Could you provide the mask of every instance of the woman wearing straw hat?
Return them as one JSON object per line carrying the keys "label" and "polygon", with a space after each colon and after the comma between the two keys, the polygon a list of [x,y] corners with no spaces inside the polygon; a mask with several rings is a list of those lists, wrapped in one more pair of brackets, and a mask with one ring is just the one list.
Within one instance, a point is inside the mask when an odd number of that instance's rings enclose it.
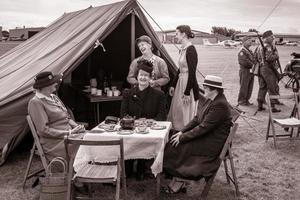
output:
{"label": "woman wearing straw hat", "polygon": [[203,84],[206,100],[198,104],[197,114],[181,131],[171,136],[169,143],[166,145],[164,157],[164,168],[166,172],[173,176],[172,180],[164,191],[167,193],[171,193],[184,192],[184,182],[176,180],[176,177],[187,179],[197,180],[203,177],[211,176],[219,167],[218,161],[218,157],[230,131],[231,125],[232,127],[230,107],[223,93],[222,78],[215,76],[207,75]]}
{"label": "woman wearing straw hat", "polygon": [[47,160],[51,160],[55,157],[66,157],[65,153],[64,144],[64,136],[68,134],[78,133],[84,131],[84,127],[78,124],[72,120],[65,106],[59,98],[59,97],[53,94],[57,89],[57,84],[61,81],[62,75],[54,75],[50,72],[45,71],[38,74],[35,78],[35,82],[33,86],[35,90],[35,96],[29,101],[28,108],[28,112],[32,119],[35,126],[40,139],[40,142],[44,151]]}

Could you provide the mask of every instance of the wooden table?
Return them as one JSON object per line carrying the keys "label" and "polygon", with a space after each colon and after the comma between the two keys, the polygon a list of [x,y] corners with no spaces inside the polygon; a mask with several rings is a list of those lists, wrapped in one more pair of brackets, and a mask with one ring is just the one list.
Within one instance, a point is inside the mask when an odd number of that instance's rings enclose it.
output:
{"label": "wooden table", "polygon": [[99,124],[100,122],[100,103],[103,102],[121,101],[122,101],[123,97],[121,96],[113,96],[109,97],[105,95],[98,96],[96,95],[87,94],[87,96],[89,99],[90,103],[94,104],[95,105],[94,114],[95,112],[96,123]]}

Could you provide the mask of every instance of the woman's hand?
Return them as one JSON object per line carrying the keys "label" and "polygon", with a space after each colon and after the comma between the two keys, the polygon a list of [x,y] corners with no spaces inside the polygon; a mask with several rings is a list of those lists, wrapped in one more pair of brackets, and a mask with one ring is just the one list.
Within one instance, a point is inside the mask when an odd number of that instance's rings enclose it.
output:
{"label": "woman's hand", "polygon": [[184,105],[188,105],[190,102],[190,96],[183,95],[182,100]]}
{"label": "woman's hand", "polygon": [[174,87],[170,87],[169,90],[169,95],[172,96],[174,95]]}
{"label": "woman's hand", "polygon": [[180,142],[179,140],[180,136],[184,133],[180,132],[177,132],[177,133],[171,136],[170,141],[170,142],[173,147],[177,147]]}
{"label": "woman's hand", "polygon": [[78,125],[71,130],[71,134],[73,134],[80,133],[85,131],[85,129],[83,125]]}

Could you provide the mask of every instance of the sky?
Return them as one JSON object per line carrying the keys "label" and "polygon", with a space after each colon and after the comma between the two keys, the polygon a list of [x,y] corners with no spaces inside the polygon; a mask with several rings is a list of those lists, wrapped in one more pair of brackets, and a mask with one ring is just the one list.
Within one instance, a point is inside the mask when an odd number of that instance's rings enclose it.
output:
{"label": "sky", "polygon": [[[248,32],[248,28],[254,28],[262,32],[270,29],[277,33],[281,33],[300,34],[300,14],[299,10],[300,6],[300,0],[210,0],[139,0],[140,3],[155,20],[163,30],[175,29],[179,24],[186,24],[190,25],[192,29],[202,31],[211,32],[211,26],[220,26]],[[119,0],[0,0],[0,25],[5,30],[11,29],[17,27],[45,27],[66,12],[74,11],[84,9],[90,6],[98,6],[115,2]],[[258,28],[271,11],[279,1],[281,2],[271,15],[259,29]],[[153,25],[155,30],[160,30],[150,19],[149,21]]]}

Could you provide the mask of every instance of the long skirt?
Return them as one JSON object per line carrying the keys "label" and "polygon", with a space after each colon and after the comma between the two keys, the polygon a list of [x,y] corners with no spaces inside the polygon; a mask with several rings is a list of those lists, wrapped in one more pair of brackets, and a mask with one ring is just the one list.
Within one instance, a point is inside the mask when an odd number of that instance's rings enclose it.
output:
{"label": "long skirt", "polygon": [[181,144],[176,147],[174,147],[168,142],[165,148],[163,166],[164,170],[172,176],[187,179],[194,180],[198,180],[203,177],[208,177],[212,175],[217,171],[221,163],[217,156],[206,156],[194,155],[189,147],[189,143]]}
{"label": "long skirt", "polygon": [[197,110],[197,105],[198,101],[195,101],[194,98],[193,90],[190,91],[190,99],[189,104],[183,104],[183,98],[185,89],[187,84],[188,74],[189,73],[181,73],[180,72],[179,77],[174,93],[171,104],[170,109],[167,120],[172,122],[172,125],[174,129],[179,131],[193,119],[196,114]]}

